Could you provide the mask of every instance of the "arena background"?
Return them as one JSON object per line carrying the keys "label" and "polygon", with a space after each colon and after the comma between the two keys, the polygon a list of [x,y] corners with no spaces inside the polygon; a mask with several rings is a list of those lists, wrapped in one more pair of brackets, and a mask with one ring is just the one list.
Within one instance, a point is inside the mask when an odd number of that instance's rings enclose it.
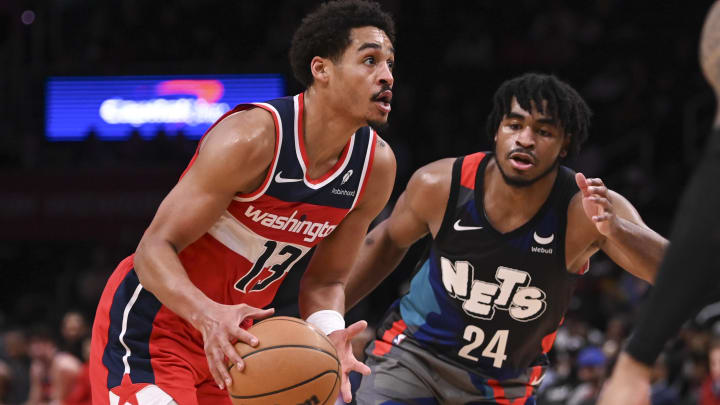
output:
{"label": "arena background", "polygon": [[[60,346],[79,352],[60,331],[66,313],[77,310],[90,323],[106,278],[120,260],[132,252],[160,201],[174,183],[194,152],[195,141],[173,131],[158,131],[151,139],[135,136],[123,141],[106,141],[95,131],[76,134],[81,140],[54,143],[46,138],[46,78],[61,76],[281,74],[284,78],[286,95],[302,91],[291,72],[287,56],[291,36],[303,16],[317,5],[318,1],[178,1],[174,2],[61,0],[36,1],[0,0],[0,281],[0,334],[19,332],[26,336],[49,330]],[[591,176],[598,176],[634,203],[648,225],[666,237],[682,189],[698,160],[709,131],[714,109],[713,95],[700,74],[697,51],[699,32],[710,1],[659,2],[614,0],[574,1],[424,1],[382,1],[383,7],[394,15],[397,25],[395,88],[389,127],[382,134],[395,151],[398,163],[396,186],[385,216],[414,170],[435,159],[489,149],[484,129],[492,94],[502,81],[527,71],[555,73],[578,89],[595,112],[590,137],[579,157],[566,164]],[[541,403],[564,403],[579,387],[596,386],[602,378],[581,371],[590,367],[602,375],[627,334],[648,286],[628,275],[600,254],[593,258],[590,272],[578,285],[576,296],[552,355],[556,364]],[[711,306],[677,336],[664,357],[667,383],[661,388],[677,393],[677,403],[693,403],[707,370],[705,350],[714,330],[715,314]],[[400,268],[348,318],[377,321],[387,306],[403,291],[423,246],[413,248]],[[292,314],[297,284],[290,278],[275,301],[282,313]],[[23,378],[16,373],[7,390],[0,389],[0,402],[16,403]],[[12,366],[17,359],[0,347],[0,358]]]}

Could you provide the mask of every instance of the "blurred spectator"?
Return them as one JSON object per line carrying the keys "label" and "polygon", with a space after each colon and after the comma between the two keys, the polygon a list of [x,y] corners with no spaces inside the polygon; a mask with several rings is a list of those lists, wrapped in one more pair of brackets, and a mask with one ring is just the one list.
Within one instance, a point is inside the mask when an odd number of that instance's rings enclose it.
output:
{"label": "blurred spectator", "polygon": [[22,329],[10,329],[3,335],[4,351],[3,359],[8,370],[8,380],[7,389],[3,398],[6,404],[22,404],[27,401],[30,388],[29,372],[31,359],[28,354],[26,335]]}
{"label": "blurred spectator", "polygon": [[83,342],[85,338],[89,336],[89,328],[83,315],[76,311],[70,311],[65,314],[62,320],[61,327],[62,344],[60,349],[68,353],[73,355],[78,359],[83,359]]}
{"label": "blurred spectator", "polygon": [[61,352],[48,330],[41,326],[36,326],[30,334],[29,341],[29,354],[31,359],[30,376],[30,392],[27,405],[41,405],[62,402],[70,392],[81,369],[81,362],[74,356],[65,352]]}
{"label": "blurred spectator", "polygon": [[82,341],[83,362],[82,367],[69,391],[68,395],[64,398],[63,405],[92,405],[91,387],[90,385],[89,362],[91,338],[88,336]]}
{"label": "blurred spectator", "polygon": [[594,404],[598,396],[606,375],[607,369],[607,359],[603,352],[600,348],[593,346],[589,346],[582,349],[579,353],[576,362],[578,369],[578,379],[580,383],[569,396],[567,405],[589,405]]}
{"label": "blurred spectator", "polygon": [[713,340],[708,351],[709,373],[702,384],[699,405],[720,405],[720,340]]}
{"label": "blurred spectator", "polygon": [[677,387],[676,387],[670,383],[668,367],[666,357],[661,355],[657,360],[653,368],[651,378],[651,405],[678,405],[680,402],[680,396]]}

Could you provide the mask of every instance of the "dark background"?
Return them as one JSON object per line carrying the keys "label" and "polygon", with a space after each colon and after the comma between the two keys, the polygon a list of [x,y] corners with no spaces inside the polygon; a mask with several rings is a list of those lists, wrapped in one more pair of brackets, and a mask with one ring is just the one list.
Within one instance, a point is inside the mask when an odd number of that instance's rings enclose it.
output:
{"label": "dark background", "polygon": [[[288,95],[302,90],[291,74],[287,57],[291,36],[304,15],[316,7],[318,1],[192,1],[160,2],[128,0],[120,2],[80,0],[33,1],[1,0],[0,5],[0,299],[0,330],[42,323],[56,329],[64,313],[75,308],[91,320],[106,278],[120,260],[133,251],[160,200],[171,188],[192,154],[196,143],[168,132],[148,141],[103,142],[91,137],[81,142],[50,143],[44,140],[44,79],[53,75],[111,75],[278,73],[286,75]],[[714,99],[700,72],[697,53],[699,32],[710,1],[659,2],[611,0],[579,1],[485,1],[460,2],[420,1],[382,1],[383,7],[394,15],[397,25],[395,89],[389,128],[381,134],[396,152],[398,173],[390,208],[415,169],[435,159],[489,149],[484,127],[493,91],[505,80],[528,71],[554,73],[578,89],[595,113],[590,137],[579,157],[566,164],[590,176],[601,176],[607,185],[630,199],[650,227],[667,236],[679,196],[701,153],[714,114]],[[647,287],[598,254],[592,261],[590,274],[580,282],[568,319],[602,335],[611,320],[620,319],[624,337]],[[367,319],[374,323],[403,287],[422,248],[416,246],[393,276],[350,317]],[[287,282],[279,304],[291,302],[293,284]],[[32,24],[24,24],[20,17],[27,9],[36,13]]]}

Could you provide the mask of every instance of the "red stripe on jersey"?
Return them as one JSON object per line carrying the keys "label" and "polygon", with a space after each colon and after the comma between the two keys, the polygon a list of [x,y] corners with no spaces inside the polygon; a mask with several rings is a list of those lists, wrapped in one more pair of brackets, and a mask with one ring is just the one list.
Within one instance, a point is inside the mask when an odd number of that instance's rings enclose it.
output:
{"label": "red stripe on jersey", "polygon": [[382,340],[375,340],[375,347],[372,354],[379,356],[383,356],[389,352],[391,348],[392,344],[391,344],[397,336],[403,333],[407,328],[405,322],[401,319],[394,322],[391,328],[385,331],[383,335]]}
{"label": "red stripe on jersey", "polygon": [[273,118],[275,129],[275,141],[274,154],[265,178],[262,184],[255,190],[249,193],[244,194],[242,193],[237,193],[236,196],[242,198],[251,198],[257,195],[263,191],[271,180],[276,160],[279,158],[279,150],[281,146],[280,129],[280,124],[278,117],[272,109],[262,105],[258,105],[256,106],[264,109],[270,113]]}
{"label": "red stripe on jersey", "polygon": [[370,154],[369,159],[366,170],[365,177],[362,184],[361,183],[359,194],[356,202],[360,200],[364,192],[373,167],[375,148],[376,148],[377,134],[374,130],[371,130],[370,149]]}
{"label": "red stripe on jersey", "polygon": [[133,268],[133,254],[119,263],[116,269],[107,281],[104,291],[97,308],[93,325],[90,358],[90,374],[92,383],[93,399],[93,404],[109,405],[109,397],[107,391],[108,373],[108,369],[103,365],[102,360],[108,341],[110,322],[110,311],[115,292],[127,275]]}
{"label": "red stripe on jersey", "polygon": [[584,275],[585,274],[589,271],[590,265],[590,260],[588,259],[584,266],[583,266],[579,272],[580,275]]}
{"label": "red stripe on jersey", "polygon": [[[542,351],[544,354],[548,353],[551,349],[554,343],[558,330],[556,329],[555,331],[547,335],[543,338],[541,343],[542,345]],[[563,321],[564,321],[564,317],[563,317],[560,322],[558,326],[562,325]]]}
{"label": "red stripe on jersey", "polygon": [[465,156],[463,162],[461,173],[461,185],[466,188],[474,190],[475,186],[476,177],[477,169],[481,161],[482,161],[486,154],[482,152],[478,152],[473,154]]}
{"label": "red stripe on jersey", "polygon": [[248,202],[242,202],[233,200],[227,210],[240,222],[255,233],[267,239],[292,243],[312,247],[329,234],[341,221],[347,213],[347,209],[318,205],[302,202],[286,202],[266,194],[255,200]]}
{"label": "red stripe on jersey", "polygon": [[542,366],[535,366],[531,368],[529,381],[526,385],[526,390],[524,396],[513,400],[507,399],[504,389],[498,380],[488,379],[487,382],[493,390],[494,399],[498,405],[525,405],[527,400],[532,394],[534,389],[532,384],[538,380],[542,374]]}
{"label": "red stripe on jersey", "polygon": [[310,167],[305,148],[304,141],[303,113],[304,109],[304,93],[300,93],[298,100],[298,115],[296,124],[297,126],[297,136],[296,141],[298,145],[304,165],[306,169],[305,176],[306,181],[312,184],[318,184],[323,182],[336,172],[343,164],[347,157],[352,138],[347,142],[342,152],[340,157],[334,166],[320,178],[315,179],[311,179],[307,173]]}
{"label": "red stripe on jersey", "polygon": [[494,399],[498,405],[511,405],[509,399],[505,398],[505,394],[504,390],[500,384],[498,380],[492,379],[488,379],[487,384],[492,388],[493,392]]}
{"label": "red stripe on jersey", "polygon": [[204,142],[205,138],[215,126],[228,116],[236,112],[243,111],[253,106],[245,105],[239,105],[234,108],[228,111],[212,124],[210,128],[207,129],[199,141],[194,154],[192,158],[185,169],[181,174],[180,178],[184,177],[184,176],[193,164],[197,157],[200,150],[201,146]]}

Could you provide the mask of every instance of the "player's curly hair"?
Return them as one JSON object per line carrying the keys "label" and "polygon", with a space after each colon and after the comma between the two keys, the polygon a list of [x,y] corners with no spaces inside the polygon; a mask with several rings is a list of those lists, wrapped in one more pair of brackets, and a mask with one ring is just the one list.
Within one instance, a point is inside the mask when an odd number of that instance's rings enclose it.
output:
{"label": "player's curly hair", "polygon": [[[524,110],[531,111],[531,100],[539,112],[557,119],[567,135],[571,135],[568,151],[568,156],[573,156],[578,153],[582,144],[587,140],[592,112],[581,96],[568,84],[551,75],[532,73],[527,73],[518,77],[505,81],[494,94],[493,101],[493,107],[487,119],[486,128],[487,134],[492,144],[501,121],[511,110],[511,104],[513,96]],[[547,112],[543,108],[543,100],[547,100]]]}
{"label": "player's curly hair", "polygon": [[290,62],[296,79],[305,87],[312,85],[314,79],[310,69],[310,63],[313,57],[318,56],[337,61],[350,43],[350,29],[369,26],[377,27],[386,33],[392,43],[395,43],[395,27],[394,22],[390,15],[382,10],[378,3],[362,0],[339,0],[325,3],[304,18],[300,26],[293,35],[289,56]]}

